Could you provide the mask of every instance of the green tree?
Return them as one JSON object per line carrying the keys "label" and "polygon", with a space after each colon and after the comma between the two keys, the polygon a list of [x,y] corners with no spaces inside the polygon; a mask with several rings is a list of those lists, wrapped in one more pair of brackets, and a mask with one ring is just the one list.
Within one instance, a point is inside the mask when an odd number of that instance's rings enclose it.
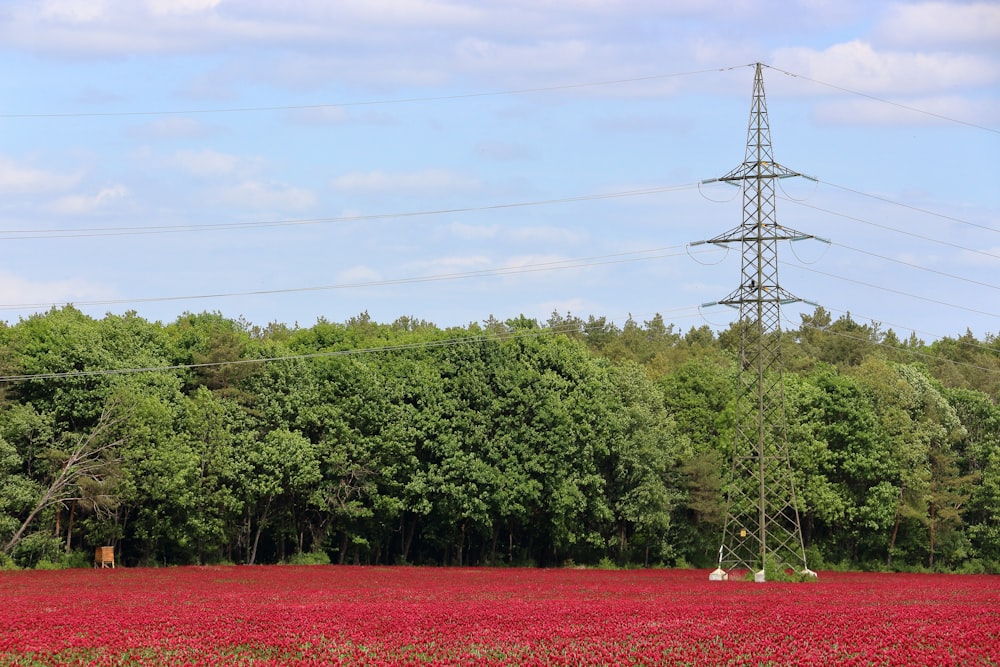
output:
{"label": "green tree", "polygon": [[[123,418],[116,405],[108,404],[93,430],[82,434],[68,434],[58,442],[53,443],[44,453],[44,458],[48,463],[42,483],[30,509],[17,528],[0,549],[3,554],[10,554],[22,539],[31,525],[44,511],[82,501],[96,508],[110,506],[116,501],[109,491],[117,472],[116,448],[121,443],[113,435],[117,421]],[[14,478],[8,486],[22,492],[26,486]],[[8,452],[8,470],[16,461]]]}
{"label": "green tree", "polygon": [[609,498],[616,520],[618,551],[617,557],[620,562],[640,562],[648,566],[653,559],[661,563],[671,561],[676,555],[671,540],[673,514],[684,499],[680,467],[681,461],[689,459],[691,454],[689,440],[678,436],[663,404],[661,393],[642,368],[633,363],[608,369],[608,379],[615,393],[608,396],[607,410],[614,426],[610,451],[611,470],[606,474]]}
{"label": "green tree", "polygon": [[955,410],[964,428],[964,435],[956,444],[958,475],[969,485],[959,493],[957,500],[961,502],[966,493],[968,496],[963,517],[968,527],[967,533],[970,544],[970,559],[975,559],[994,571],[1000,571],[1000,406],[984,392],[967,389],[948,389],[945,393],[949,403]]}
{"label": "green tree", "polygon": [[187,481],[192,490],[191,505],[185,513],[185,528],[193,558],[201,564],[233,559],[232,546],[238,539],[239,518],[243,510],[241,469],[236,454],[240,435],[246,427],[247,418],[235,403],[210,392],[206,387],[198,387],[193,393],[183,399],[179,407],[177,418],[178,437],[176,445],[180,450],[190,454],[190,463],[195,465],[188,474]]}
{"label": "green tree", "polygon": [[246,525],[250,540],[246,562],[253,565],[257,560],[261,537],[266,529],[274,528],[280,537],[280,525],[275,520],[279,517],[283,518],[286,526],[297,504],[301,504],[310,497],[313,488],[322,478],[314,444],[298,433],[286,430],[275,430],[266,434],[262,440],[245,442],[239,454],[243,460],[246,479],[243,489],[246,494]]}
{"label": "green tree", "polygon": [[190,386],[202,385],[225,396],[240,397],[240,383],[259,369],[259,364],[253,363],[246,354],[252,339],[246,327],[217,313],[206,313],[196,314],[186,313],[166,329],[172,340],[178,364],[190,365]]}
{"label": "green tree", "polygon": [[883,434],[873,398],[860,381],[827,365],[821,365],[808,375],[786,377],[786,392],[791,456],[797,471],[801,521],[805,540],[819,550],[826,561],[842,563],[874,561],[883,556],[888,546],[888,537],[894,519],[897,494],[895,463],[892,459],[889,438]]}
{"label": "green tree", "polygon": [[882,427],[889,439],[891,458],[894,468],[890,482],[899,489],[892,531],[889,542],[887,560],[890,565],[897,554],[905,561],[933,564],[938,555],[938,536],[943,531],[951,531],[961,523],[962,511],[941,511],[954,500],[951,495],[963,482],[959,479],[957,467],[953,465],[953,448],[963,435],[961,422],[936,385],[916,366],[889,363],[870,357],[858,368],[858,376],[872,391]]}
{"label": "green tree", "polygon": [[[729,468],[732,457],[733,419],[736,379],[734,366],[726,356],[717,353],[695,356],[658,381],[667,413],[676,425],[677,433],[688,441],[680,468],[680,486],[685,495],[677,511],[676,528],[673,533],[677,551],[688,562],[703,566],[713,563],[716,557],[726,508],[723,490],[723,471]],[[709,340],[692,329],[690,344],[709,345]]]}

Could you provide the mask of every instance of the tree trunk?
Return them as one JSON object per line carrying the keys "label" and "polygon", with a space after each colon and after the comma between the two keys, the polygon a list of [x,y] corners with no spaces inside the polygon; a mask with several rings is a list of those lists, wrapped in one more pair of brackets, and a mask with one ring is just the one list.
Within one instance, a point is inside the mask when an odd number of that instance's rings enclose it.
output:
{"label": "tree trunk", "polygon": [[903,488],[901,487],[895,515],[895,521],[893,530],[888,549],[887,560],[887,566],[891,566],[892,556],[892,552],[897,538],[899,526],[901,521],[900,512],[900,505],[902,502]]}
{"label": "tree trunk", "polygon": [[929,521],[928,525],[929,531],[929,568],[933,569],[935,557],[935,525],[936,509],[934,503],[929,504]]}
{"label": "tree trunk", "polygon": [[259,541],[263,529],[267,522],[270,508],[273,497],[268,497],[268,499],[264,509],[259,519],[252,546],[250,556],[248,560],[248,564],[251,565],[255,564]]}
{"label": "tree trunk", "polygon": [[457,552],[457,564],[459,567],[463,566],[463,553],[465,544],[466,522],[461,523]]}
{"label": "tree trunk", "polygon": [[71,552],[71,547],[74,523],[76,501],[74,500],[71,504],[67,527],[67,534],[65,548],[65,553],[68,554]]}
{"label": "tree trunk", "polygon": [[892,552],[897,538],[900,521],[900,514],[898,508],[897,509],[894,526],[888,549],[887,560],[887,566],[891,566],[892,558]]}
{"label": "tree trunk", "polygon": [[348,535],[346,529],[341,536],[341,542],[338,557],[338,563],[343,566],[346,562],[348,543]]}
{"label": "tree trunk", "polygon": [[403,526],[402,545],[402,558],[404,562],[409,562],[409,555],[413,540],[416,530],[417,518],[415,517],[408,522],[404,522]]}
{"label": "tree trunk", "polygon": [[248,565],[254,565],[256,557],[258,546],[259,541],[263,527],[263,524],[258,524],[252,545],[250,554],[248,560]]}
{"label": "tree trunk", "polygon": [[3,553],[9,553],[13,548],[21,539],[28,527],[34,519],[43,509],[49,505],[54,495],[54,487],[51,487],[37,504],[3,548]]}
{"label": "tree trunk", "polygon": [[490,565],[494,566],[497,565],[497,549],[499,534],[499,528],[495,523],[492,528],[492,535],[490,557]]}

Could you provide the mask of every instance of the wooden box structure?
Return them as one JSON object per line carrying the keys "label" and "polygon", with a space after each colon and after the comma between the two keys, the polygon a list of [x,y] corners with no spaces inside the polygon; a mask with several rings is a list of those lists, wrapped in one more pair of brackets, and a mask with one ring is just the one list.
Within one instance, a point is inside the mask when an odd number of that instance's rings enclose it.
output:
{"label": "wooden box structure", "polygon": [[95,567],[99,567],[103,568],[108,567],[115,568],[114,547],[110,546],[105,546],[96,548],[95,557]]}

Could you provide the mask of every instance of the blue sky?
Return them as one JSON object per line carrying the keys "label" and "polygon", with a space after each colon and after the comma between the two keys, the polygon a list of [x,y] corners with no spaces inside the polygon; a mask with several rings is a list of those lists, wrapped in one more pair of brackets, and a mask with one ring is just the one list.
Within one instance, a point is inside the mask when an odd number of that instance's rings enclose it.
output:
{"label": "blue sky", "polygon": [[[727,326],[735,311],[699,306],[730,294],[739,281],[739,253],[686,247],[740,225],[740,200],[730,188],[697,184],[730,171],[743,160],[755,61],[768,65],[764,77],[776,161],[820,180],[783,181],[776,207],[779,223],[832,241],[779,246],[781,287],[832,312],[930,340],[971,331],[978,337],[1000,333],[1000,2],[987,2],[556,0],[490,2],[418,0],[3,0],[0,11],[0,318],[10,322],[70,301],[94,317],[134,310],[149,320],[171,322],[184,312],[215,311],[256,324],[313,325],[319,316],[339,323],[365,310],[380,323],[405,315],[447,326],[523,314],[545,321],[552,312],[644,321],[659,313],[680,329]],[[787,306],[783,312],[787,329],[813,307]]]}

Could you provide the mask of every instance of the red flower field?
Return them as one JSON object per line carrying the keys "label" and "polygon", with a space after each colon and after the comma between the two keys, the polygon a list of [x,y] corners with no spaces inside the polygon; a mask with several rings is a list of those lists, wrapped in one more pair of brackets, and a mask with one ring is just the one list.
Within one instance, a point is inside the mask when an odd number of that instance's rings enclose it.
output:
{"label": "red flower field", "polygon": [[983,576],[821,573],[818,583],[708,582],[707,572],[684,570],[603,571],[570,569],[482,569],[315,566],[224,567],[3,572],[0,576],[0,665],[674,665],[786,665],[1000,665],[1000,577]]}

